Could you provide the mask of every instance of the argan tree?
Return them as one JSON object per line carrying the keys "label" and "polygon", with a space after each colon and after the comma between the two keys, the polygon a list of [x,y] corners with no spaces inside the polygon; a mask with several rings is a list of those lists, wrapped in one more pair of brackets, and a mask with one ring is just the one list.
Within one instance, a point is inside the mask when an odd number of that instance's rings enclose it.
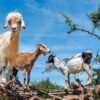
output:
{"label": "argan tree", "polygon": [[[70,29],[66,32],[69,34],[71,34],[75,32],[76,31],[81,31],[82,32],[93,36],[99,40],[100,40],[100,6],[96,11],[89,14],[87,16],[92,25],[91,24],[92,28],[90,29],[89,29],[81,27],[81,25],[79,25],[73,22],[70,17],[69,17],[63,13],[61,13],[64,18],[65,18],[65,22],[66,24],[69,28]],[[94,85],[100,84],[100,68],[98,69],[93,69],[94,75],[95,77],[93,85],[96,86]],[[94,59],[95,63],[96,64],[100,64],[100,55],[98,50],[97,54]]]}
{"label": "argan tree", "polygon": [[[86,33],[95,37],[100,40],[100,33],[99,30],[100,32],[100,7],[96,10],[98,11],[92,12],[92,13],[87,15],[88,19],[91,21],[92,25],[92,26],[91,30],[87,29],[88,28],[83,28],[79,25],[73,22],[70,18],[71,17],[69,17],[63,13],[61,13],[64,18],[65,18],[65,23],[68,25],[69,29],[67,33],[70,34],[76,31],[80,31]],[[97,32],[98,32],[99,32],[98,34]]]}

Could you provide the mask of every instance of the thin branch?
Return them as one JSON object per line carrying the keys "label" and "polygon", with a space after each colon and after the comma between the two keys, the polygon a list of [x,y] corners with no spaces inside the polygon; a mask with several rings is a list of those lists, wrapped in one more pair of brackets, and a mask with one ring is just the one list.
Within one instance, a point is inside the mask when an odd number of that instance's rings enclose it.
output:
{"label": "thin branch", "polygon": [[94,26],[91,33],[94,33],[96,28],[96,26]]}
{"label": "thin branch", "polygon": [[95,37],[100,40],[100,36],[98,36],[98,35],[93,33],[93,31],[91,32],[87,30],[80,28],[75,28],[77,29],[68,31],[69,34],[77,30],[78,31],[80,31],[85,32]]}
{"label": "thin branch", "polygon": [[81,31],[86,32],[91,35],[99,39],[100,41],[100,36],[98,36],[98,35],[93,33],[89,31],[84,29],[78,28],[77,30]]}
{"label": "thin branch", "polygon": [[[69,29],[68,34],[69,34],[75,31],[81,31],[89,34],[95,37],[99,40],[100,40],[100,36],[94,33],[95,31],[96,28],[97,30],[97,25],[95,25],[99,22],[97,21],[100,21],[100,17],[97,18],[93,26],[93,27],[92,31],[87,30],[82,28],[76,27],[78,26],[74,23],[73,22],[70,18],[63,13],[61,13],[64,18],[65,18],[65,23],[70,27],[70,31]],[[88,15],[89,19],[91,19],[92,22],[92,19],[90,18],[94,17],[92,16],[93,17],[89,16]]]}

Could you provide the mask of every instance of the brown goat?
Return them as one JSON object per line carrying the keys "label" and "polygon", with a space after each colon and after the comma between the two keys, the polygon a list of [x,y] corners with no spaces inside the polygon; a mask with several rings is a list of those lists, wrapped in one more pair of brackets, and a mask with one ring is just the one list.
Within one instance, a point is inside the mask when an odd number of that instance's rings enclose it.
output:
{"label": "brown goat", "polygon": [[23,72],[24,79],[24,83],[25,85],[26,77],[26,71],[28,76],[27,84],[29,84],[30,80],[30,74],[33,66],[38,57],[42,54],[46,55],[46,54],[50,52],[50,50],[47,46],[43,44],[39,44],[36,50],[32,53],[18,53],[16,56],[13,67],[13,75],[16,77],[18,70],[24,71]]}

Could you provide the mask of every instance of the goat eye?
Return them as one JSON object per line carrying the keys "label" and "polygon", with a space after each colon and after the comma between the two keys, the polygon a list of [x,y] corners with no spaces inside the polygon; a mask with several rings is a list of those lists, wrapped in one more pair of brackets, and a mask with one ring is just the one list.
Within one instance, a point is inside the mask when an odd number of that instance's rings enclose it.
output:
{"label": "goat eye", "polygon": [[45,48],[44,45],[43,48]]}
{"label": "goat eye", "polygon": [[45,47],[43,46],[42,46],[43,48]]}
{"label": "goat eye", "polygon": [[21,23],[21,21],[18,21],[18,23]]}
{"label": "goat eye", "polygon": [[11,20],[9,20],[8,23],[11,24]]}

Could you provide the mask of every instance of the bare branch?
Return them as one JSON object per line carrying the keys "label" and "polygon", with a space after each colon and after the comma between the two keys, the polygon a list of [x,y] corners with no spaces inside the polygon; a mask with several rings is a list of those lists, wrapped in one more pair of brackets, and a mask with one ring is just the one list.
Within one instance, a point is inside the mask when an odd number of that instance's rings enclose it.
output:
{"label": "bare branch", "polygon": [[97,11],[92,13],[88,15],[88,17],[92,23],[93,27],[92,27],[91,31],[83,28],[78,27],[77,24],[73,23],[73,21],[67,16],[63,13],[61,13],[64,18],[65,18],[65,23],[69,26],[70,30],[66,33],[71,34],[73,32],[77,31],[81,31],[86,33],[95,37],[99,40],[100,40],[100,34],[99,36],[96,32],[95,34],[95,30],[99,28],[100,26],[100,7]]}
{"label": "bare branch", "polygon": [[76,30],[71,31],[70,32],[70,33],[73,32],[77,30],[78,31],[86,32],[87,33],[95,37],[100,40],[100,36],[98,36],[98,35],[93,33],[93,31],[91,32],[87,30],[80,28],[76,28]]}

